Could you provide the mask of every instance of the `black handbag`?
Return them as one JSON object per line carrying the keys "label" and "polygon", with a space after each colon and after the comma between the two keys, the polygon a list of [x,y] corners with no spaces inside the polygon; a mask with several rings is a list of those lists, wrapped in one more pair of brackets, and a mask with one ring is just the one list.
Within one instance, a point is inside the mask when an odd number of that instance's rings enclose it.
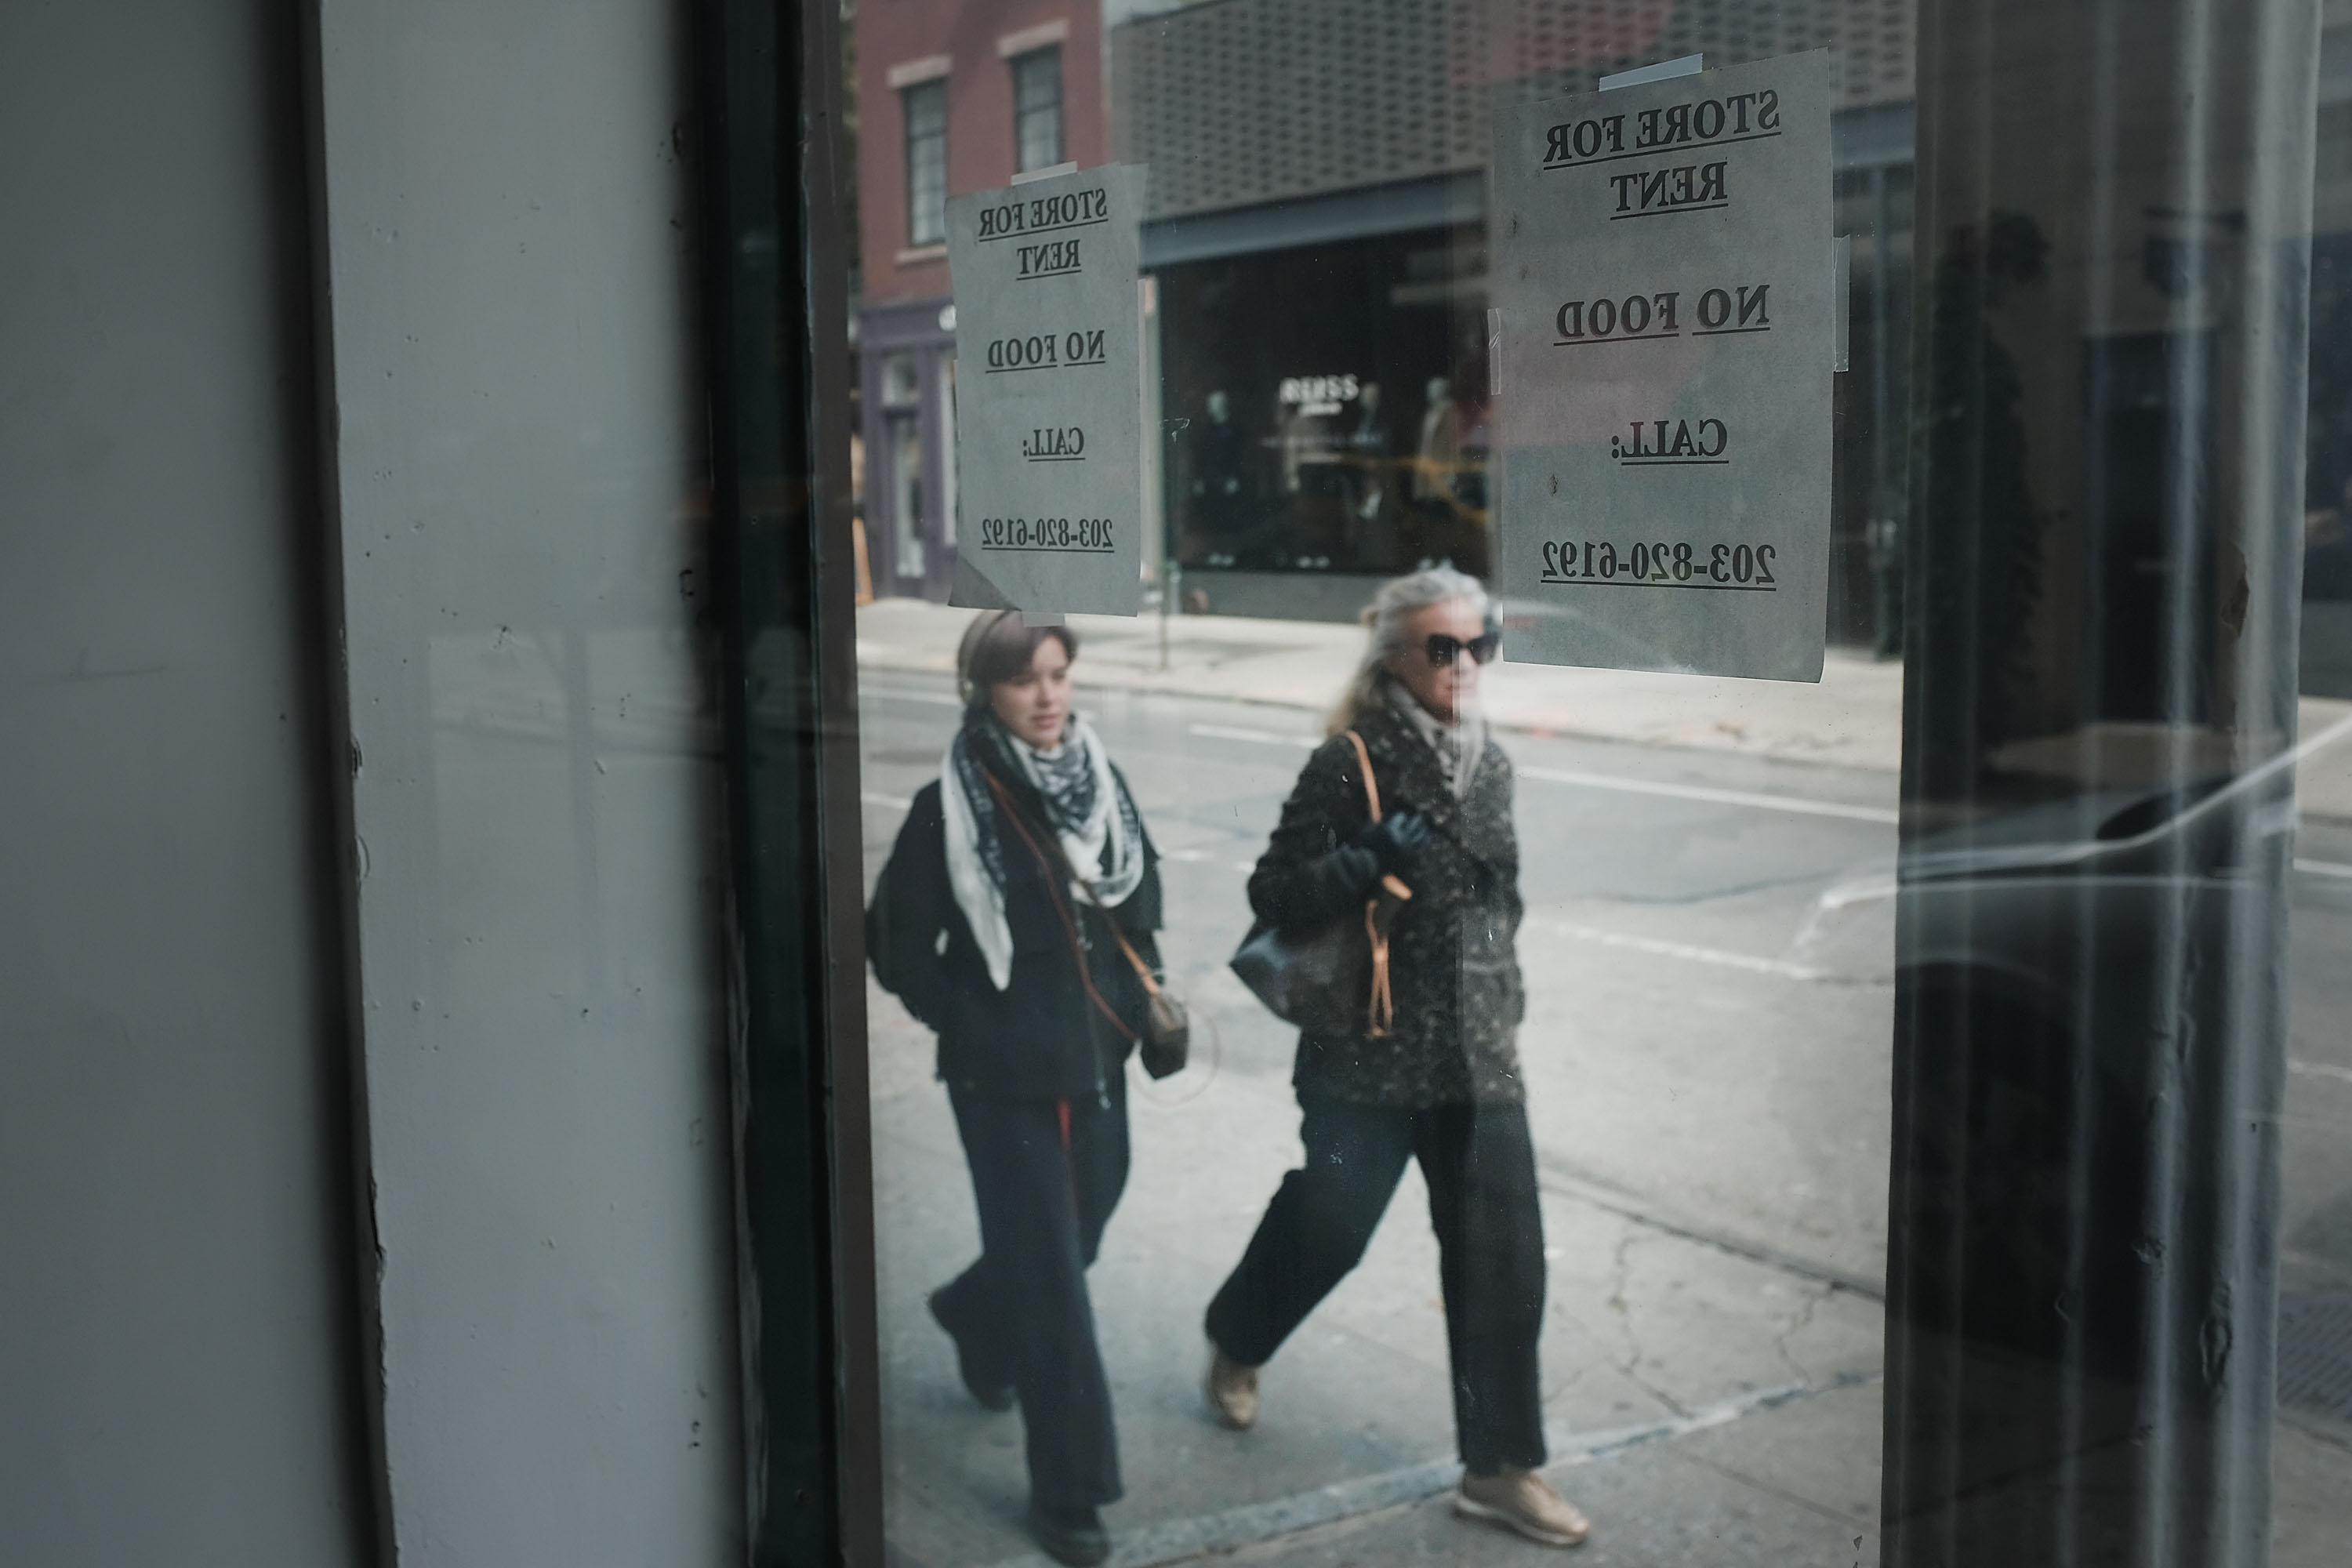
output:
{"label": "black handbag", "polygon": [[[1082,987],[1094,1006],[1129,1040],[1138,1045],[1145,1071],[1156,1080],[1181,1072],[1189,1058],[1190,1018],[1181,1002],[1168,994],[1149,964],[1142,960],[1087,881],[1074,875],[1057,840],[1050,832],[1045,836],[1053,849],[1050,859],[1025,826],[1008,791],[992,773],[986,778],[1005,816],[1043,868],[1049,900],[1064,927]],[[1069,912],[1062,901],[1058,882],[1064,878],[1081,888],[1104,918],[1104,921],[1139,979],[1147,997],[1146,1027],[1139,1033],[1104,1000],[1093,984],[1084,947]]]}
{"label": "black handbag", "polygon": [[[1362,1034],[1377,1038],[1389,1034],[1395,1017],[1389,970],[1389,932],[1396,911],[1412,893],[1396,876],[1387,875],[1359,912],[1351,911],[1305,935],[1287,933],[1264,920],[1257,922],[1230,961],[1229,967],[1273,1013],[1307,1033],[1348,1037]],[[1358,755],[1371,822],[1382,819],[1379,795],[1367,750],[1359,733],[1345,731]]]}

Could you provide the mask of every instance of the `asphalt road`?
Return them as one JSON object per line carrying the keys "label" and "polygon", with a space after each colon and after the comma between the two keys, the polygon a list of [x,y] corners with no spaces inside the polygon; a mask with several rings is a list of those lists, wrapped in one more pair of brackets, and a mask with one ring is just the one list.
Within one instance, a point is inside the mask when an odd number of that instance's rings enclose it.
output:
{"label": "asphalt road", "polygon": [[[1883,900],[1823,916],[1821,889],[1890,860],[1895,846],[1891,782],[1880,775],[1610,744],[1507,736],[1517,769],[1530,1015],[1520,1037],[1533,1122],[1548,1175],[1802,1258],[1834,1277],[1875,1279],[1883,1270],[1891,931]],[[1169,929],[1162,946],[1179,985],[1216,1037],[1206,1052],[1220,1071],[1286,1077],[1295,1037],[1242,990],[1223,967],[1249,924],[1243,885],[1315,736],[1310,715],[1293,710],[1188,699],[1090,692],[1081,700],[1129,777],[1164,859]],[[898,822],[898,805],[934,776],[956,712],[944,686],[896,676],[868,679],[864,694],[868,867],[877,871]]]}
{"label": "asphalt road", "polygon": [[[1544,1340],[1547,1415],[1557,1451],[1578,1435],[1697,1418],[1783,1384],[1807,1390],[1785,1427],[1744,1415],[1719,1431],[1726,1449],[1677,1470],[1679,1448],[1637,1447],[1620,1464],[1562,1472],[1631,1561],[1875,1561],[1879,1284],[1885,1272],[1895,783],[1883,773],[1514,732],[1501,737],[1517,769],[1529,1015],[1519,1039],[1543,1180],[1549,1293]],[[1381,1499],[1417,1495],[1427,1462],[1447,1451],[1442,1323],[1412,1175],[1364,1263],[1268,1371],[1269,1421],[1241,1443],[1204,1426],[1196,1392],[1199,1310],[1297,1152],[1286,1083],[1295,1039],[1223,968],[1249,922],[1243,886],[1318,728],[1297,708],[1082,689],[1080,700],[1129,778],[1165,862],[1169,965],[1198,1023],[1193,1069],[1162,1086],[1134,1079],[1138,1173],[1093,1279],[1129,1483],[1112,1522],[1144,1562],[1272,1536],[1249,1561],[1520,1561],[1528,1555],[1429,1514],[1424,1542]],[[906,1563],[1028,1563],[1017,1525],[1024,1487],[1014,1429],[962,1401],[921,1298],[968,1255],[973,1237],[953,1134],[929,1079],[929,1037],[876,990],[873,1034],[891,1542]],[[2293,896],[2291,1076],[2284,1124],[2285,1287],[2308,1293],[2352,1286],[2352,823],[2306,824]],[[958,710],[943,679],[870,670],[862,686],[867,875],[879,872],[911,795],[935,777]],[[2283,1561],[2330,1561],[2346,1480],[2340,1447],[2283,1426],[2278,1500]],[[1675,1495],[1659,1521],[1699,1521],[1693,1542],[1650,1541],[1644,1487]],[[1326,1557],[1292,1534],[1299,1509],[1339,1521]]]}
{"label": "asphalt road", "polygon": [[[1504,735],[1517,770],[1529,1016],[1521,1036],[1531,1116],[1548,1181],[1836,1280],[1874,1281],[1884,1275],[1895,782],[1875,772],[1564,738]],[[1080,700],[1127,774],[1166,861],[1168,961],[1207,1037],[1197,1070],[1286,1077],[1295,1037],[1255,1003],[1223,967],[1249,924],[1242,886],[1318,730],[1314,715],[1294,709],[1151,694],[1082,690]],[[2352,1273],[2352,826],[2307,826],[2294,898],[2286,1215],[2290,1279]],[[868,877],[887,854],[904,801],[936,773],[957,710],[945,681],[874,671],[862,688]]]}

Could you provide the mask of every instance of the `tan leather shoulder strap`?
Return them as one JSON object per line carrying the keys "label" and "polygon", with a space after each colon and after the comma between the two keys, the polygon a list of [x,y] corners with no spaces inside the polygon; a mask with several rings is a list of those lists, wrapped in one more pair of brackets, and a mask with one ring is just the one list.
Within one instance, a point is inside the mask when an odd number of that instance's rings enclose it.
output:
{"label": "tan leather shoulder strap", "polygon": [[[1157,977],[1130,943],[1108,907],[1103,904],[1091,881],[1077,876],[1070,866],[1058,837],[1048,831],[1045,837],[1054,859],[1067,879],[1084,891],[1089,902],[1101,913],[1116,942],[1135,971],[1149,994],[1157,996],[1160,990]],[[989,781],[1010,814],[1014,810],[1010,796],[992,773]]]}
{"label": "tan leather shoulder strap", "polygon": [[1345,731],[1346,737],[1351,743],[1357,755],[1369,806],[1370,820],[1375,824],[1383,819],[1378,789],[1367,747],[1358,731],[1351,728]]}

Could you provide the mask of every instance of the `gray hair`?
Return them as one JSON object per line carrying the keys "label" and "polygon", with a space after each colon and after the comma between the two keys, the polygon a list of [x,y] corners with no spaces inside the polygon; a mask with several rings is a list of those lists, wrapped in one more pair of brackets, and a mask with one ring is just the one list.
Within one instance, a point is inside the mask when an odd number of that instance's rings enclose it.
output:
{"label": "gray hair", "polygon": [[1490,605],[1486,590],[1476,578],[1446,565],[1423,569],[1386,582],[1360,616],[1369,634],[1364,653],[1341,699],[1328,720],[1327,734],[1335,736],[1356,725],[1365,713],[1383,702],[1381,681],[1390,659],[1405,649],[1406,626],[1418,612],[1433,605],[1466,600],[1482,617]]}

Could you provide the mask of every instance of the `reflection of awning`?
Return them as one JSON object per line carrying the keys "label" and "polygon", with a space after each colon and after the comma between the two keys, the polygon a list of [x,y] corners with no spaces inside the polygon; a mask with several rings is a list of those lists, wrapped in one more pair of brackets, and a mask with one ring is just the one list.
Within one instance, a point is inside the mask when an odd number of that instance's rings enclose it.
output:
{"label": "reflection of awning", "polygon": [[1389,303],[1394,307],[1425,306],[1444,308],[1482,309],[1487,301],[1488,279],[1484,272],[1457,279],[1441,279],[1394,285],[1389,291]]}
{"label": "reflection of awning", "polygon": [[1481,222],[1484,215],[1484,172],[1474,171],[1144,223],[1141,237],[1141,265],[1149,269],[1192,261]]}
{"label": "reflection of awning", "polygon": [[[1476,169],[1381,185],[1145,222],[1141,230],[1141,264],[1147,270],[1200,260],[1286,249],[1485,221],[1486,171]],[[1832,116],[1832,156],[1838,172],[1906,165],[1913,160],[1916,106],[1903,101],[1840,112]],[[1440,303],[1439,299],[1399,298],[1395,304]]]}

